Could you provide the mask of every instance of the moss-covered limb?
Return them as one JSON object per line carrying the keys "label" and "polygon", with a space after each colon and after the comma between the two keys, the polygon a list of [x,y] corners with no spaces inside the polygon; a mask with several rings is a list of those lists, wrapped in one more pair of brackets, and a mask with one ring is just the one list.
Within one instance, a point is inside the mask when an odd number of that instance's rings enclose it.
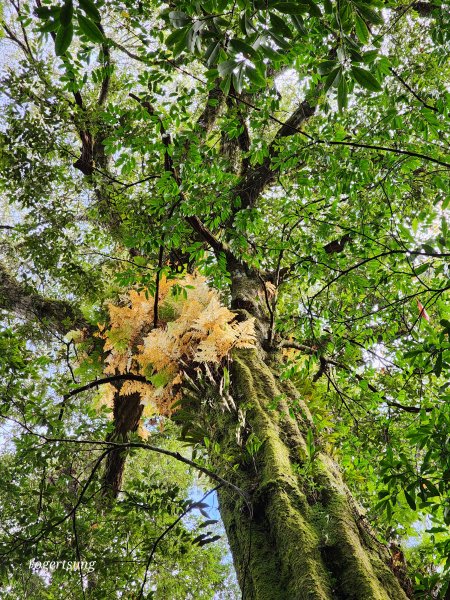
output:
{"label": "moss-covered limb", "polygon": [[[253,495],[253,513],[252,517],[224,490],[220,496],[221,509],[233,554],[240,583],[245,598],[259,600],[302,598],[326,600],[332,598],[326,571],[321,560],[318,534],[305,518],[308,508],[306,497],[301,491],[291,465],[290,450],[280,439],[277,424],[261,406],[260,398],[271,399],[280,394],[269,371],[260,374],[260,378],[254,378],[254,357],[251,353],[246,355],[247,361],[236,355],[233,370],[235,395],[245,410],[254,435],[264,442],[255,459],[255,464],[250,460],[235,474],[237,483],[244,486]],[[219,441],[228,454],[236,444],[231,423],[227,428],[223,422],[219,432],[227,432]],[[224,415],[225,420],[232,415]],[[236,460],[240,459],[238,450]]]}
{"label": "moss-covered limb", "polygon": [[255,455],[243,460],[245,449],[236,446],[236,416],[228,412],[211,416],[215,421],[212,429],[221,449],[220,455],[213,458],[217,468],[225,469],[230,478],[230,465],[222,457],[239,464],[239,468],[231,472],[235,483],[252,495],[253,516],[227,491],[220,492],[220,507],[233,555],[239,582],[246,600],[322,599],[369,600],[406,600],[406,595],[388,565],[389,554],[362,529],[357,507],[343,481],[336,464],[326,454],[318,453],[312,462],[307,458],[307,448],[304,435],[312,425],[307,407],[297,398],[304,421],[297,424],[287,412],[286,395],[295,392],[287,387],[282,388],[269,368],[254,350],[243,350],[235,353],[232,371],[233,396],[240,409],[246,413],[246,435],[252,434],[263,443]]}
{"label": "moss-covered limb", "polygon": [[15,279],[8,271],[5,266],[0,264],[0,309],[12,312],[19,317],[40,322],[44,328],[63,335],[72,329],[87,327],[88,325],[80,311],[69,302],[45,297],[33,291],[29,287]]}
{"label": "moss-covered limb", "polygon": [[270,318],[261,280],[257,277],[249,277],[247,268],[237,261],[229,261],[228,267],[232,275],[231,280],[231,307],[246,318],[251,317],[255,317],[255,328],[257,340],[260,345],[264,345],[267,339],[270,327]]}
{"label": "moss-covered limb", "polygon": [[[332,458],[320,452],[314,462],[314,482],[321,491],[318,507],[326,517],[325,542],[321,547],[325,562],[332,573],[335,569],[339,574],[337,581],[338,591],[345,598],[403,598],[409,597],[402,587],[402,584],[410,592],[410,586],[407,580],[400,582],[390,567],[390,555],[386,547],[379,542],[364,518],[363,512],[352,496],[350,491],[343,481],[339,468]],[[358,592],[355,596],[355,588]]]}
{"label": "moss-covered limb", "polygon": [[[259,573],[252,573],[253,585],[257,593],[254,598],[272,598],[276,597],[285,598],[329,598],[329,587],[318,549],[319,538],[305,517],[308,507],[306,497],[299,488],[297,478],[293,472],[289,448],[281,441],[278,426],[273,416],[263,408],[263,403],[281,395],[270,372],[263,363],[257,364],[256,353],[248,352],[242,357],[236,355],[233,370],[237,396],[247,404],[247,418],[251,424],[252,431],[263,444],[255,458],[256,471],[254,478],[257,486],[253,493],[254,511],[254,520],[258,525],[266,548],[264,554],[270,557],[275,578],[263,583]],[[255,550],[250,553],[252,565],[260,563],[260,557]],[[306,448],[298,446],[299,459],[305,458]],[[265,549],[261,542],[258,548]]]}

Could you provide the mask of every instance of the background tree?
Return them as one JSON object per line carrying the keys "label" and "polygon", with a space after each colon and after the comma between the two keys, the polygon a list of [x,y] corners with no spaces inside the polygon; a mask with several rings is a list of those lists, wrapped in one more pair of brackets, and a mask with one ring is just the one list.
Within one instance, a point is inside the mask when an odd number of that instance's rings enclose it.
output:
{"label": "background tree", "polygon": [[[448,50],[448,2],[256,2],[215,0],[199,3],[107,2],[9,2],[3,6],[2,146],[1,163],[3,209],[0,305],[4,312],[2,410],[6,447],[1,550],[8,593],[61,594],[107,598],[117,586],[130,597],[209,597],[224,592],[226,569],[218,560],[215,528],[195,531],[182,515],[207,509],[192,496],[190,475],[176,475],[152,457],[163,455],[216,481],[221,514],[244,598],[448,598],[450,536],[448,371],[450,323],[445,298],[448,285]],[[111,560],[135,560],[133,568],[118,569],[115,583],[105,567],[90,575],[79,568],[77,591],[64,571],[43,579],[40,572],[19,577],[15,563],[51,551],[66,535],[72,542],[63,550],[79,561],[113,545]],[[95,411],[92,399],[112,408]]]}

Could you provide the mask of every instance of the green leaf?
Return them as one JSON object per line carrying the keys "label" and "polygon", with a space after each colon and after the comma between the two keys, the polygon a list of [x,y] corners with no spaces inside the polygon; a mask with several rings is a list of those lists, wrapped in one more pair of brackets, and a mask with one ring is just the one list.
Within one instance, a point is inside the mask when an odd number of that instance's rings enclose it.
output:
{"label": "green leaf", "polygon": [[148,262],[146,258],[142,256],[137,256],[135,257],[134,258],[134,263],[138,266],[145,266],[147,263]]}
{"label": "green leaf", "polygon": [[347,107],[348,99],[348,91],[346,79],[344,75],[342,75],[339,82],[338,89],[338,105],[339,111],[341,111],[345,108]]}
{"label": "green leaf", "polygon": [[312,429],[310,428],[307,433],[306,442],[308,454],[310,458],[313,458],[315,453],[314,435]]}
{"label": "green leaf", "polygon": [[248,24],[249,25],[247,13],[243,12],[245,13],[242,13],[239,19],[239,24],[241,31],[244,35],[250,35],[252,31],[250,26],[249,28]]}
{"label": "green leaf", "polygon": [[390,502],[387,502],[386,505],[386,513],[388,521],[391,521],[393,513],[392,508],[392,506]]}
{"label": "green leaf", "polygon": [[284,14],[294,15],[303,14],[307,12],[308,8],[308,4],[299,2],[280,2],[275,4],[274,8],[280,12]]}
{"label": "green leaf", "polygon": [[219,535],[214,535],[214,536],[197,541],[197,545],[200,547],[214,542],[220,539],[222,537]]}
{"label": "green leaf", "polygon": [[199,528],[203,528],[208,527],[212,525],[214,525],[218,523],[218,520],[214,519],[208,519],[200,524],[199,527]]}
{"label": "green leaf", "polygon": [[358,38],[362,44],[367,44],[369,37],[369,31],[365,22],[360,16],[359,14],[356,14],[355,19],[355,28],[356,34]]}
{"label": "green leaf", "polygon": [[318,70],[319,74],[323,75],[329,73],[336,68],[339,64],[337,61],[333,61],[329,60],[330,61],[325,61],[319,64],[318,66]]}
{"label": "green leaf", "polygon": [[222,80],[220,84],[220,88],[225,95],[228,95],[231,85],[231,74],[229,74]]}
{"label": "green leaf", "polygon": [[368,71],[360,67],[352,66],[351,70],[351,74],[354,80],[360,85],[370,91],[376,92],[381,90],[381,86],[377,79]]}
{"label": "green leaf", "polygon": [[161,371],[150,377],[151,382],[156,388],[163,387],[170,381],[170,374],[164,371]]}
{"label": "green leaf", "polygon": [[187,48],[190,52],[195,53],[196,51],[200,51],[201,47],[200,32],[201,28],[200,28],[194,24],[188,31],[186,41]]}
{"label": "green leaf", "polygon": [[422,244],[422,248],[425,252],[426,253],[433,254],[435,250],[434,250],[433,246],[432,246],[428,244]]}
{"label": "green leaf", "polygon": [[244,67],[244,63],[241,63],[235,71],[233,71],[232,76],[232,80],[235,91],[239,94],[242,92],[243,86]]}
{"label": "green leaf", "polygon": [[255,49],[250,46],[250,45],[246,43],[241,40],[235,38],[230,41],[230,47],[234,52],[243,54],[247,57],[253,58],[257,58],[258,54]]}
{"label": "green leaf", "polygon": [[223,77],[224,77],[232,73],[235,68],[236,68],[237,64],[235,60],[234,59],[230,59],[218,64],[218,68],[219,74]]}
{"label": "green leaf", "polygon": [[191,23],[192,19],[185,13],[181,11],[171,11],[169,14],[169,18],[172,23],[174,27],[181,28]]}
{"label": "green leaf", "polygon": [[404,493],[405,498],[410,508],[415,511],[416,509],[416,505],[415,500],[411,494],[404,489],[403,491]]}
{"label": "green leaf", "polygon": [[348,52],[352,63],[354,63],[363,62],[363,58],[361,54],[353,49],[351,47]]}
{"label": "green leaf", "polygon": [[318,17],[321,17],[322,15],[321,11],[317,4],[312,0],[307,0],[308,6],[308,11],[310,15]]}
{"label": "green leaf", "polygon": [[367,6],[368,5],[361,2],[353,2],[354,5],[365,20],[376,25],[383,25],[384,21],[382,17],[376,12]]}
{"label": "green leaf", "polygon": [[182,41],[182,40],[186,38],[187,31],[186,27],[182,29],[177,29],[170,34],[166,39],[165,42],[167,47],[170,48],[175,45]]}
{"label": "green leaf", "polygon": [[63,27],[67,27],[71,24],[73,16],[73,4],[72,0],[67,0],[64,4],[61,9],[59,19],[60,17],[60,22]]}
{"label": "green leaf", "polygon": [[57,7],[41,6],[35,8],[34,13],[41,19],[48,19],[51,17],[59,17],[60,11],[61,11],[61,7]]}
{"label": "green leaf", "polygon": [[181,35],[177,42],[172,45],[171,51],[174,56],[179,56],[183,52],[187,50],[188,46],[188,36],[190,29],[189,27],[179,30],[181,31]]}
{"label": "green leaf", "polygon": [[281,53],[273,49],[273,48],[266,44],[261,44],[260,48],[263,54],[268,58],[273,61],[277,61],[282,60],[283,57]]}
{"label": "green leaf", "polygon": [[375,61],[378,55],[378,50],[371,50],[362,54],[363,61],[367,64],[374,62]]}
{"label": "green leaf", "polygon": [[431,481],[423,479],[421,483],[422,488],[425,487],[429,493],[428,496],[431,497],[436,497],[440,496],[439,490],[437,488]]}
{"label": "green leaf", "polygon": [[92,0],[79,0],[80,7],[82,8],[88,17],[89,17],[95,22],[101,22],[101,16],[99,11]]}
{"label": "green leaf", "polygon": [[390,492],[387,490],[382,490],[378,492],[378,496],[380,499],[385,498],[389,496],[390,496]]}
{"label": "green leaf", "polygon": [[434,369],[434,372],[437,378],[440,376],[442,372],[443,362],[443,355],[442,351],[438,353]]}
{"label": "green leaf", "polygon": [[59,21],[54,20],[50,19],[42,26],[38,29],[42,32],[45,33],[56,31],[59,29],[60,25]]}
{"label": "green leaf", "polygon": [[300,35],[305,35],[307,34],[307,30],[304,24],[304,22],[301,16],[299,15],[291,15],[291,19],[295,27]]}
{"label": "green leaf", "polygon": [[430,267],[430,263],[425,263],[414,269],[414,273],[417,275],[419,275],[427,271]]}
{"label": "green leaf", "polygon": [[283,19],[282,19],[277,15],[272,12],[269,12],[270,19],[271,25],[271,29],[274,34],[283,36],[287,38],[292,38],[292,32],[288,26]]}
{"label": "green leaf", "polygon": [[57,56],[61,56],[65,54],[71,43],[73,36],[73,27],[71,23],[66,27],[62,26],[58,29],[55,40],[55,52]]}
{"label": "green leaf", "polygon": [[325,81],[324,88],[325,93],[332,86],[337,87],[339,84],[342,72],[342,68],[340,66],[330,72]]}
{"label": "green leaf", "polygon": [[342,28],[345,33],[349,33],[353,26],[353,11],[350,3],[346,0],[341,0],[338,4],[338,12],[339,16],[340,24]]}
{"label": "green leaf", "polygon": [[259,68],[253,68],[249,66],[247,66],[245,72],[246,75],[250,81],[252,83],[259,87],[264,87],[266,84],[266,79],[264,75],[260,72]]}
{"label": "green leaf", "polygon": [[85,35],[88,40],[96,43],[101,43],[105,41],[104,35],[100,30],[96,23],[81,14],[78,14],[78,20],[81,32]]}
{"label": "green leaf", "polygon": [[207,66],[210,68],[215,64],[220,51],[220,42],[212,42],[208,47],[205,53],[205,57]]}

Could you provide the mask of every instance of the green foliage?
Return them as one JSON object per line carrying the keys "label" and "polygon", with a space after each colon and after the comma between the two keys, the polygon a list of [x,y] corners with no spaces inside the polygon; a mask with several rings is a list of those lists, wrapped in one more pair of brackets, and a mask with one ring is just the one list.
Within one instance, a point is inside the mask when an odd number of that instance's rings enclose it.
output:
{"label": "green foliage", "polygon": [[100,24],[101,16],[96,4],[90,0],[80,0],[74,11],[73,0],[66,0],[61,6],[38,6],[34,11],[37,16],[42,20],[42,24],[40,28],[42,32],[55,32],[55,52],[57,56],[64,56],[72,42],[74,27],[74,14],[76,17],[80,34],[85,37],[88,41],[96,43],[101,43],[105,41]]}
{"label": "green foliage", "polygon": [[[48,441],[44,437],[102,442],[113,431],[108,410],[94,411],[95,388],[70,397],[60,418],[62,396],[102,376],[105,356],[89,328],[107,320],[106,302],[120,303],[127,288],[148,289],[148,300],[154,304],[158,278],[199,270],[230,304],[241,282],[231,271],[230,253],[246,264],[246,274],[257,271],[268,286],[248,291],[244,309],[261,300],[273,344],[265,343],[282,381],[299,387],[313,416],[314,426],[304,433],[307,457],[291,465],[315,499],[324,491],[311,488],[317,455],[325,450],[340,462],[348,484],[386,544],[404,542],[417,598],[444,598],[450,582],[450,415],[449,411],[450,317],[448,306],[450,238],[448,224],[449,198],[449,2],[312,1],[181,0],[167,8],[156,2],[68,0],[59,2],[8,4],[3,12],[5,59],[1,66],[2,119],[0,137],[1,244],[0,299],[0,391],[5,450],[1,464],[0,503],[4,528],[0,538],[1,574],[11,587],[8,597],[81,597],[80,578],[57,570],[49,583],[24,565],[35,556],[76,560],[77,546],[85,559],[97,560],[92,597],[138,594],[155,538],[197,499],[198,482],[183,467],[136,449],[127,459],[123,494],[107,512],[101,496],[101,468],[88,480],[102,449]],[[153,598],[225,597],[229,567],[220,562],[225,551],[199,509],[193,509],[157,546],[146,594]],[[177,407],[183,434],[204,466],[256,469],[268,441],[247,430],[243,415],[233,457],[213,439],[188,398]],[[74,301],[86,317],[84,341],[49,339],[48,325],[31,320],[30,293]],[[233,410],[233,382],[227,369],[213,399],[199,383],[216,374],[190,373],[206,407],[216,401],[225,412]],[[176,427],[148,421],[152,443],[192,456],[175,438],[181,434]],[[72,518],[56,525],[73,507],[85,484],[88,489],[76,513],[77,542]],[[273,398],[269,408],[274,419],[283,419],[284,394]],[[305,415],[293,400],[286,409],[292,417]],[[171,320],[170,307],[161,306],[159,319]],[[280,341],[298,347],[275,354]]]}
{"label": "green foliage", "polygon": [[[191,594],[198,598],[227,597],[224,587],[228,568],[220,563],[222,553],[215,521],[207,523],[199,509],[206,510],[188,495],[194,482],[192,476],[174,467],[172,461],[156,460],[149,462],[141,456],[130,457],[130,476],[124,483],[120,500],[105,515],[105,502],[99,493],[99,478],[93,481],[90,494],[98,499],[83,502],[77,512],[75,523],[71,517],[58,527],[53,526],[66,512],[83,484],[83,459],[68,448],[57,451],[49,447],[40,452],[40,458],[36,460],[36,446],[17,439],[15,454],[4,455],[1,470],[1,496],[11,506],[2,508],[2,520],[11,527],[20,527],[25,536],[22,544],[13,544],[6,534],[2,534],[0,545],[2,554],[8,552],[2,560],[2,596],[9,598],[25,597],[37,600],[44,597],[59,598],[69,593],[81,598],[79,570],[70,567],[79,560],[76,543],[82,548],[83,579],[96,588],[92,598],[109,598],[118,591],[129,597],[139,593],[149,557],[156,539],[191,505],[196,507],[155,546],[154,558],[149,568],[145,593],[156,599],[166,599],[169,589],[171,598],[183,600]],[[51,579],[30,567],[30,562],[60,562],[60,568],[49,568]],[[158,440],[162,447],[178,450],[179,446],[167,440],[167,433]],[[16,493],[20,493],[20,508],[13,504]],[[198,530],[206,522],[206,528],[198,539]],[[34,537],[41,540],[37,546],[30,541]],[[180,574],[176,577],[170,576],[174,569]]]}

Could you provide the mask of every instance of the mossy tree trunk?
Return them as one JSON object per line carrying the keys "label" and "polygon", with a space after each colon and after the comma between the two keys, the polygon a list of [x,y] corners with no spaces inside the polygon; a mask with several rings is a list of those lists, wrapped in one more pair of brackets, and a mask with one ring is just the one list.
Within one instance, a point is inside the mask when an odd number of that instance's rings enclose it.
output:
{"label": "mossy tree trunk", "polygon": [[[211,435],[221,449],[213,458],[216,467],[250,496],[251,511],[243,499],[223,489],[219,492],[220,509],[232,552],[238,579],[244,600],[340,600],[402,600],[408,597],[389,565],[389,552],[374,538],[343,481],[338,467],[330,457],[319,451],[311,451],[312,421],[307,407],[289,384],[281,381],[255,350],[240,350],[234,353],[231,373],[232,389],[236,410],[211,415]],[[289,414],[288,401],[295,401],[301,416],[295,419]]]}

